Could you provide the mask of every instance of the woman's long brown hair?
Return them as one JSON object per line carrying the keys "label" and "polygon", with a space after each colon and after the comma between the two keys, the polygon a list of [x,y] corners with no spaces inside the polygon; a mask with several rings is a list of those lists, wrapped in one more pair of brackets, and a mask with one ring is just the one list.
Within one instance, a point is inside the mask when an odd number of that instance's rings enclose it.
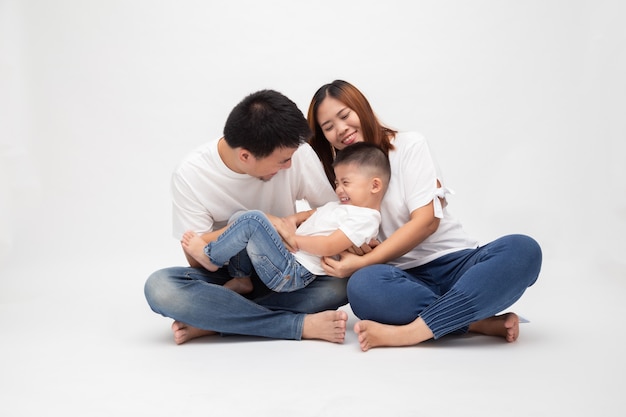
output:
{"label": "woman's long brown hair", "polygon": [[365,96],[354,86],[344,80],[337,80],[323,86],[315,93],[309,107],[307,119],[313,134],[309,142],[322,162],[325,172],[332,186],[335,187],[335,175],[332,166],[336,150],[327,140],[321,128],[317,118],[317,112],[320,105],[326,97],[332,97],[343,103],[357,114],[360,120],[362,134],[365,142],[372,143],[381,148],[386,155],[394,148],[390,141],[395,137],[397,131],[382,125],[379,121]]}

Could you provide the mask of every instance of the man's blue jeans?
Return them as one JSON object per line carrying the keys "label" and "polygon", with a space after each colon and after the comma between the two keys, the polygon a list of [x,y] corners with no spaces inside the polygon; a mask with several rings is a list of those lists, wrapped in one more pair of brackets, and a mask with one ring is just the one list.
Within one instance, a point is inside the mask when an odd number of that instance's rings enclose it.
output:
{"label": "man's blue jeans", "polygon": [[527,288],[535,283],[540,271],[542,259],[541,249],[535,240],[522,234],[505,236],[479,248],[463,250],[443,256],[424,265],[407,270],[402,270],[389,265],[372,265],[356,271],[351,277],[348,284],[348,298],[353,312],[360,318],[388,324],[400,325],[410,323],[420,316],[437,338],[449,333],[462,333],[468,330],[469,324],[492,316],[507,308],[520,298]]}
{"label": "man's blue jeans", "polygon": [[290,292],[303,288],[317,277],[299,264],[293,254],[287,250],[280,236],[269,220],[261,211],[253,210],[241,214],[222,234],[218,239],[208,244],[204,250],[212,263],[220,267],[229,262],[228,269],[231,277],[250,277],[254,270],[269,289],[279,292]]}
{"label": "man's blue jeans", "polygon": [[301,340],[305,314],[337,309],[347,303],[346,288],[348,280],[326,276],[319,276],[305,288],[289,293],[271,292],[253,273],[254,292],[244,296],[221,286],[231,278],[225,267],[213,273],[202,269],[186,267],[171,267],[154,272],[146,281],[144,289],[146,299],[152,310],[159,314],[201,329],[212,330],[219,333],[258,336],[279,339]]}

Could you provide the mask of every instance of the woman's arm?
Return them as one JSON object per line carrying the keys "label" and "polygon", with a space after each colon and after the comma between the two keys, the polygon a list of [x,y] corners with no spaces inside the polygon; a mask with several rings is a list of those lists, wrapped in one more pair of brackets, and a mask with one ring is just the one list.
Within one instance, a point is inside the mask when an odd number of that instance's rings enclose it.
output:
{"label": "woman's arm", "polygon": [[369,253],[364,255],[367,260],[366,265],[386,263],[405,254],[420,244],[437,230],[440,222],[439,218],[435,217],[434,212],[433,201],[427,205],[413,211],[408,222],[394,232],[391,236],[381,243],[373,250]]}
{"label": "woman's arm", "polygon": [[361,256],[346,252],[342,253],[341,259],[338,261],[332,258],[323,258],[322,265],[328,275],[339,277],[348,277],[357,270],[369,265],[386,263],[403,255],[422,242],[436,231],[439,225],[440,219],[434,216],[433,201],[427,205],[419,208],[411,212],[410,220],[397,230],[388,238],[375,247],[372,251]]}

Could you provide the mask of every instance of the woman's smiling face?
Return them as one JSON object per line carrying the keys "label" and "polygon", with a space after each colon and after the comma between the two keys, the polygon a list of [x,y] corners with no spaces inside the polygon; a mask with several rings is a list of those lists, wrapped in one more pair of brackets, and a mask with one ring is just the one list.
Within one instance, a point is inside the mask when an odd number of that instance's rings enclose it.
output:
{"label": "woman's smiling face", "polygon": [[358,142],[362,142],[361,126],[359,117],[353,110],[340,101],[328,95],[320,104],[317,111],[317,119],[326,139],[337,149],[341,150],[348,146]]}

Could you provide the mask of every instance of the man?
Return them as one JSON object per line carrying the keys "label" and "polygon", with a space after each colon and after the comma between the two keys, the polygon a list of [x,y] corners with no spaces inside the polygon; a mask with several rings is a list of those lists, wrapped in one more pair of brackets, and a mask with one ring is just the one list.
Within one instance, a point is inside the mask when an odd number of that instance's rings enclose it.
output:
{"label": "man", "polygon": [[[193,230],[209,243],[222,233],[230,217],[241,210],[260,210],[278,217],[275,226],[288,245],[292,245],[296,224],[287,224],[279,219],[296,213],[296,200],[306,200],[313,209],[337,198],[325,175],[321,164],[314,151],[305,143],[311,134],[306,120],[294,102],[274,90],[263,90],[246,96],[231,112],[226,121],[223,137],[200,148],[186,158],[175,171],[172,178],[173,214],[173,233],[180,240],[186,230]],[[191,267],[171,267],[154,272],[145,283],[145,296],[153,311],[175,320],[172,326],[175,342],[180,344],[197,337],[221,333],[260,336],[281,339],[319,339],[342,344],[345,337],[347,314],[336,309],[347,303],[346,288],[347,280],[325,276],[319,277],[307,287],[291,293],[272,293],[256,278],[253,293],[243,296],[222,286],[230,277],[226,268],[211,273],[203,268],[192,257],[186,256]],[[295,222],[302,222],[310,213],[302,211]]]}

